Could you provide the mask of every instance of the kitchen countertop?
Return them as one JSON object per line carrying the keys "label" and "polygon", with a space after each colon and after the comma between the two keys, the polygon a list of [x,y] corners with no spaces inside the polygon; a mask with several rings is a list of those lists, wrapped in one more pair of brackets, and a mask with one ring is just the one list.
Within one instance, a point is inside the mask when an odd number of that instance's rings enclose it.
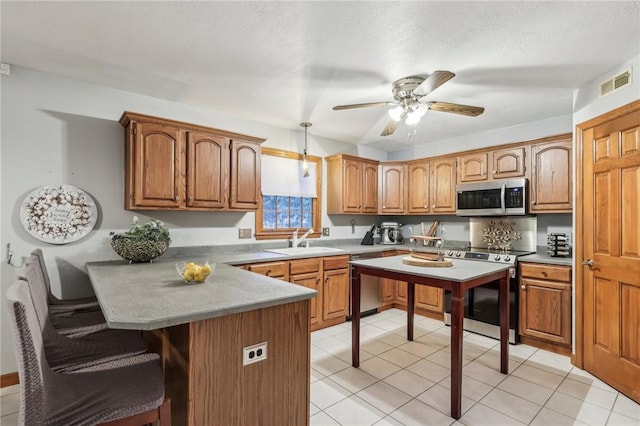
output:
{"label": "kitchen countertop", "polygon": [[511,265],[491,262],[478,262],[469,260],[446,258],[452,262],[452,266],[448,267],[432,267],[414,266],[405,264],[401,261],[407,255],[400,255],[374,259],[351,261],[352,265],[364,266],[418,276],[460,282],[467,281],[495,273],[499,271],[509,269]]}
{"label": "kitchen countertop", "polygon": [[[314,290],[256,274],[222,263],[217,263],[215,270],[205,283],[185,284],[180,278],[173,262],[159,262],[139,264],[129,264],[124,261],[109,261],[107,262],[90,262],[86,265],[92,284],[101,307],[110,328],[150,330],[269,307],[314,298],[318,293]],[[204,259],[192,258],[193,262],[204,263]]]}
{"label": "kitchen countertop", "polygon": [[521,256],[518,259],[519,262],[526,262],[548,264],[560,265],[567,266],[572,266],[573,261],[572,257],[553,257],[548,255],[546,251],[546,247],[538,248],[537,252],[533,254]]}

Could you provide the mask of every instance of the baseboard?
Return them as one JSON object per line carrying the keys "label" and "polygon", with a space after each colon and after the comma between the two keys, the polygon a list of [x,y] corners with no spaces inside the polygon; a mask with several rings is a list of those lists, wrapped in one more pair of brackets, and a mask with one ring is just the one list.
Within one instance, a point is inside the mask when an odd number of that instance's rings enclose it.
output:
{"label": "baseboard", "polygon": [[19,384],[19,377],[18,372],[15,372],[6,374],[0,376],[0,388],[2,388],[14,385]]}

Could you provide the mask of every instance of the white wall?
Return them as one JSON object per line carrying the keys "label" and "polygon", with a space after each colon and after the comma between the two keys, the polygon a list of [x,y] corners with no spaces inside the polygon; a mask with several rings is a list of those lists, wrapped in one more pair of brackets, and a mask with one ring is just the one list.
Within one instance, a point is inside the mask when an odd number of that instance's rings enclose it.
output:
{"label": "white wall", "polygon": [[[4,260],[6,244],[10,243],[14,256],[14,264],[19,266],[34,248],[43,247],[54,293],[66,298],[90,295],[92,291],[84,267],[86,261],[119,259],[109,246],[108,232],[126,230],[135,214],[142,220],[153,217],[163,220],[170,229],[173,246],[224,245],[256,241],[238,239],[238,227],[255,229],[255,214],[227,212],[131,212],[123,209],[124,167],[124,131],[118,120],[125,110],[201,124],[266,138],[264,146],[300,152],[304,145],[304,133],[300,130],[291,131],[224,114],[22,68],[12,65],[10,76],[1,76],[1,212],[0,243]],[[95,230],[82,240],[64,245],[53,245],[39,241],[26,232],[19,220],[19,208],[26,194],[43,185],[63,184],[78,186],[88,192],[98,203],[99,217]],[[386,160],[386,152],[370,148],[363,153],[356,146],[313,136],[312,127],[308,139],[309,153],[322,157],[340,152],[346,152],[381,160]],[[356,231],[351,233],[350,217],[328,217],[323,205],[323,226],[331,228],[331,238],[362,237],[374,218],[356,218]],[[8,319],[2,302],[1,328],[1,374],[17,371]],[[16,269],[2,262],[1,271],[2,296],[15,279]],[[323,169],[323,196],[326,201],[326,168]]]}

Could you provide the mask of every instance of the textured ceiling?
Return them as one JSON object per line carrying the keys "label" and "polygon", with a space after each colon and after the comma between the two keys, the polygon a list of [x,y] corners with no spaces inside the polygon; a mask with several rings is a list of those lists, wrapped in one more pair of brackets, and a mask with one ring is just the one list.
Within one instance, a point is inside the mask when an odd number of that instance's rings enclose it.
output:
{"label": "textured ceiling", "polygon": [[[240,116],[276,126],[299,130],[299,122],[313,122],[309,133],[354,144],[361,143],[389,151],[406,148],[408,144],[420,144],[572,113],[572,91],[640,53],[640,2],[521,2],[420,2],[379,1],[371,2],[316,1],[284,2],[1,2],[1,61]],[[392,137],[378,136],[388,121],[387,108],[332,111],[334,105],[392,100],[391,82],[409,75],[428,75],[438,69],[453,71],[457,76],[430,94],[426,99],[486,107],[478,118],[430,111],[414,129],[403,124]]]}

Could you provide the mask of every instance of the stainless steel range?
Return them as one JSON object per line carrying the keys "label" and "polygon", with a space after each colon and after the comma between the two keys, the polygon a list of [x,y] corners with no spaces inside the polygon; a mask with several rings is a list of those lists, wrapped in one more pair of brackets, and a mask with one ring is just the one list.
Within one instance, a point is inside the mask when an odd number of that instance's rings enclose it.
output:
{"label": "stainless steel range", "polygon": [[[510,272],[510,325],[509,342],[515,344],[518,340],[518,310],[519,306],[518,291],[517,261],[519,256],[534,253],[537,223],[534,217],[520,218],[505,217],[503,218],[474,218],[470,219],[471,237],[471,248],[467,250],[444,250],[440,251],[445,257],[456,258],[472,261],[491,262],[511,265]],[[493,283],[488,285],[477,287],[466,292],[464,314],[465,312],[464,326],[465,330],[495,338],[499,338],[499,324],[498,283]],[[449,292],[445,292],[445,323],[450,325],[451,296]]]}

